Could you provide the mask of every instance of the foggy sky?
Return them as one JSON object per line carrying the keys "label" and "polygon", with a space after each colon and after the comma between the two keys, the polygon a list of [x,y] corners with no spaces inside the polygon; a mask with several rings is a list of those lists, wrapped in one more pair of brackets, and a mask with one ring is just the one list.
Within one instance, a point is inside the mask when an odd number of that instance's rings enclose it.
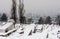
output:
{"label": "foggy sky", "polygon": [[11,0],[0,0],[0,13],[9,13],[10,15],[11,9]]}
{"label": "foggy sky", "polygon": [[[30,13],[36,15],[48,15],[46,16],[51,15],[53,15],[51,16],[58,14],[60,14],[60,0],[24,0],[24,5],[25,11],[25,15]],[[11,12],[11,0],[0,0],[0,13],[4,12],[9,13]]]}

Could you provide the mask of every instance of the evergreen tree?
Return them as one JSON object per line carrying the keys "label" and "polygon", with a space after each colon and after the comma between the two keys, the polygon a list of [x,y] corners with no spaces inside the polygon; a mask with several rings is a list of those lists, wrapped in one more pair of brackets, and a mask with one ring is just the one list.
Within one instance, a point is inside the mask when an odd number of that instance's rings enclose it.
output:
{"label": "evergreen tree", "polygon": [[57,24],[59,24],[60,26],[60,15],[58,15],[55,20]]}
{"label": "evergreen tree", "polygon": [[47,18],[46,16],[45,24],[51,24],[51,17],[49,15]]}
{"label": "evergreen tree", "polygon": [[1,18],[1,21],[7,21],[7,17],[5,13],[4,12]]}
{"label": "evergreen tree", "polygon": [[43,24],[43,18],[41,16],[38,21],[38,24]]}

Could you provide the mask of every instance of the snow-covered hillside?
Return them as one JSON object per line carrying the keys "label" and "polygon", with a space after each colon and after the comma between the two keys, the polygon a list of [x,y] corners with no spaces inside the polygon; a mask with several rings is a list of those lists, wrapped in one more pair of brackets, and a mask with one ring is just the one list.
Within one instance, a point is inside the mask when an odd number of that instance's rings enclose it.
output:
{"label": "snow-covered hillside", "polygon": [[0,35],[0,39],[60,39],[60,26],[59,25],[55,25],[51,24],[53,25],[46,24],[48,25],[44,24],[43,25],[41,24],[42,25],[34,24],[27,24],[25,25],[16,25],[17,29],[16,31],[12,33],[8,36],[5,37],[1,36]]}

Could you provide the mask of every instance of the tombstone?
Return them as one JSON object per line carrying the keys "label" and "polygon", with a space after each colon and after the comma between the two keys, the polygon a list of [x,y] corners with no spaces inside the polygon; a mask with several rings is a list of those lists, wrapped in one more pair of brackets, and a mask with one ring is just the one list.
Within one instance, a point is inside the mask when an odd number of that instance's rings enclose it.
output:
{"label": "tombstone", "polygon": [[29,34],[29,36],[32,35],[32,29]]}

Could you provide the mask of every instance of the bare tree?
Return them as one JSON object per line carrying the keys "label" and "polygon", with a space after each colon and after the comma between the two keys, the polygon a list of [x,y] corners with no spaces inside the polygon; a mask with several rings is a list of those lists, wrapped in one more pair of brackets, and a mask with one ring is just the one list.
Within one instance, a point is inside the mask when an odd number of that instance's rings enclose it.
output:
{"label": "bare tree", "polygon": [[34,19],[30,18],[28,20],[28,24],[32,23],[32,20]]}
{"label": "bare tree", "polygon": [[11,19],[13,19],[15,22],[16,24],[16,0],[12,0],[12,7],[11,14],[12,12],[11,16],[12,14]]}
{"label": "bare tree", "polygon": [[23,0],[19,0],[19,11],[20,15],[19,13],[20,17],[19,15],[20,21],[20,23],[25,23],[26,22],[24,14],[24,7]]}

